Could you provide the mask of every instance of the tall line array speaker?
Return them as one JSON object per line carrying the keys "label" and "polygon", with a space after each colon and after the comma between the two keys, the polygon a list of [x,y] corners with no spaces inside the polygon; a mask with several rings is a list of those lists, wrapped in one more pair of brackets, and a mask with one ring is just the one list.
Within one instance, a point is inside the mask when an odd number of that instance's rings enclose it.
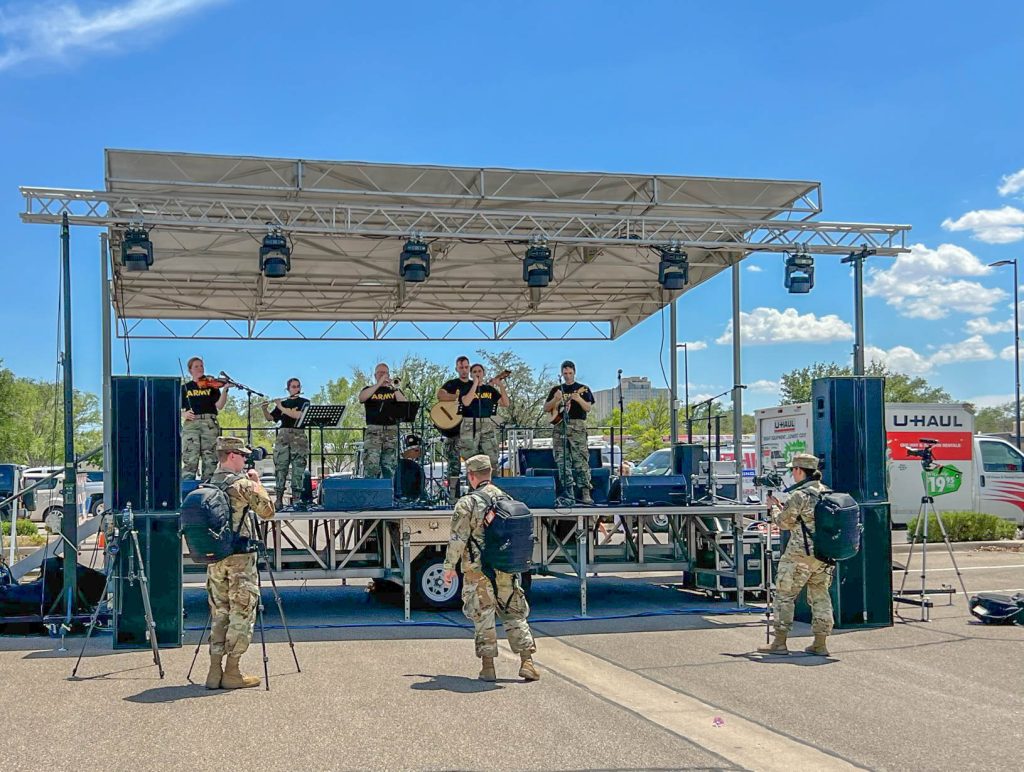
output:
{"label": "tall line array speaker", "polygon": [[847,493],[859,502],[884,502],[888,500],[886,485],[886,441],[884,417],[884,378],[856,376],[815,379],[812,384],[812,416],[814,449],[819,458],[824,482],[832,489]]}
{"label": "tall line array speaker", "polygon": [[[138,534],[144,569],[149,583],[149,591],[158,644],[162,647],[180,647],[182,642],[182,553],[180,533],[180,516],[177,512],[137,513],[133,517]],[[148,630],[145,618],[137,558],[128,533],[123,531],[116,565],[114,629],[114,649],[149,648]]]}
{"label": "tall line array speaker", "polygon": [[112,459],[113,507],[120,510],[130,501],[136,511],[165,511],[177,509],[180,502],[180,379],[168,377],[116,376],[111,379]]}

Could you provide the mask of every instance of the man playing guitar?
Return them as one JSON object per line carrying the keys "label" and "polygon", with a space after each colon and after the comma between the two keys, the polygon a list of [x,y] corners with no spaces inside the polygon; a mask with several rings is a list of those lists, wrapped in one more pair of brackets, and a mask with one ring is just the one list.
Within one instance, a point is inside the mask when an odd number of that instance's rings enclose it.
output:
{"label": "man playing guitar", "polygon": [[473,364],[470,369],[470,388],[461,398],[463,420],[460,427],[460,435],[459,448],[462,456],[468,458],[483,453],[490,458],[493,471],[498,469],[498,448],[497,425],[494,416],[498,407],[508,407],[510,403],[506,392],[504,378],[508,376],[504,373],[485,383],[485,370],[482,364]]}
{"label": "man playing guitar", "polygon": [[565,495],[575,497],[575,489],[579,488],[579,501],[584,504],[593,504],[587,432],[587,414],[596,402],[590,388],[575,380],[576,369],[573,361],[565,360],[561,366],[563,383],[550,389],[544,408],[550,413],[563,419],[554,431],[552,444],[560,484]]}
{"label": "man playing guitar", "polygon": [[[462,405],[461,398],[468,392],[472,385],[470,377],[470,359],[465,356],[459,356],[454,363],[458,377],[448,380],[437,390],[436,397],[439,403],[449,403],[445,406],[462,415]],[[461,430],[457,425],[454,429],[441,433],[446,437],[444,442],[449,493],[453,501],[458,494],[458,485],[461,473],[461,467],[459,447]]]}

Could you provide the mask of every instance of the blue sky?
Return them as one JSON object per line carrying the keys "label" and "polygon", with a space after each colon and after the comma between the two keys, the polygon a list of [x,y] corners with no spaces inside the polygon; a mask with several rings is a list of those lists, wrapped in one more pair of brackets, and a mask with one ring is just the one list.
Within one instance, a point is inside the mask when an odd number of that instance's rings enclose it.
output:
{"label": "blue sky", "polygon": [[[943,386],[958,398],[987,404],[1012,398],[1012,274],[983,264],[1024,255],[1024,99],[1024,6],[1016,2],[703,3],[661,2],[378,3],[113,0],[50,3],[0,2],[0,95],[4,157],[0,170],[0,229],[6,292],[0,307],[0,358],[19,375],[52,379],[56,363],[58,229],[21,223],[19,185],[95,188],[103,186],[102,150],[110,147],[370,161],[807,179],[823,182],[824,220],[912,224],[913,254],[898,260],[874,259],[868,279],[867,336],[872,355]],[[762,255],[745,261],[743,296],[749,334],[743,360],[747,408],[774,404],[773,384],[787,370],[819,360],[848,361],[851,349],[852,283],[837,258],[819,257],[814,292],[792,297],[783,290],[781,256]],[[277,395],[287,375],[301,376],[309,393],[326,379],[406,355],[415,344],[132,342],[132,371],[176,375],[178,359],[200,352],[211,366]],[[660,318],[651,319],[614,343],[511,343],[536,366],[573,357],[582,379],[596,388],[611,386],[618,368],[659,381]],[[727,328],[730,298],[727,275],[695,289],[680,302],[680,340],[696,342],[689,361],[692,394],[718,393],[731,384],[731,348],[716,342]],[[76,386],[98,391],[100,376],[98,230],[81,228],[73,236]],[[415,349],[437,360],[451,360],[468,346],[437,343]],[[114,371],[123,372],[124,356],[117,342]]]}

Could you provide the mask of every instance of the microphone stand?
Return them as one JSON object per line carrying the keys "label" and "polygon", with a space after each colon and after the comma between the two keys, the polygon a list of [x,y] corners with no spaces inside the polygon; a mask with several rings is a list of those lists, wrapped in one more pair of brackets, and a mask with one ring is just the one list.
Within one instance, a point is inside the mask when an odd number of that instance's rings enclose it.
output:
{"label": "microphone stand", "polygon": [[246,418],[247,422],[246,429],[246,445],[251,448],[252,438],[251,403],[254,395],[269,401],[269,397],[265,394],[234,380],[223,371],[220,371],[219,378],[229,385],[236,387],[246,392],[247,396],[247,413]]}
{"label": "microphone stand", "polygon": [[695,413],[703,406],[707,405],[707,442],[708,446],[707,473],[707,492],[703,500],[710,497],[710,502],[714,504],[715,494],[710,447],[711,425],[711,407],[715,401],[722,397],[732,393],[733,389],[729,389],[719,394],[709,398],[695,405],[691,412],[691,416]]}

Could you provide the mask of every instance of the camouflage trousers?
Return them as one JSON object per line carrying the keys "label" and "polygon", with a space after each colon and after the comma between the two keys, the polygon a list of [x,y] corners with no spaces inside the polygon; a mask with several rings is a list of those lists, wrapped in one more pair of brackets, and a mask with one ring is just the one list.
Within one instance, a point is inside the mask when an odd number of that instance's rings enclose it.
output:
{"label": "camouflage trousers", "polygon": [[[220,433],[220,427],[215,415],[201,415],[190,421],[185,421],[181,433],[182,480],[200,479],[207,482],[217,467],[216,440]],[[202,460],[202,476],[197,475]]]}
{"label": "camouflage trousers", "polygon": [[445,438],[444,445],[444,449],[446,460],[446,472],[448,477],[459,477],[461,473],[460,436]]}
{"label": "camouflage trousers", "polygon": [[832,576],[829,565],[812,557],[795,556],[784,554],[780,560],[775,582],[776,586],[774,601],[775,630],[788,633],[792,629],[795,610],[795,601],[805,585],[807,589],[807,599],[811,609],[811,624],[813,633],[829,635],[833,627],[833,611],[829,592]]}
{"label": "camouflage trousers", "polygon": [[207,591],[211,618],[210,653],[214,656],[243,654],[251,643],[259,600],[258,580],[255,554],[240,554],[230,556],[207,567]]}
{"label": "camouflage trousers", "polygon": [[[569,419],[568,423],[555,427],[552,440],[552,446],[560,483],[565,494],[574,496],[574,486],[583,489],[592,489],[589,459],[587,423],[585,419]],[[566,432],[564,437],[562,431]]]}
{"label": "camouflage trousers", "polygon": [[[497,657],[496,615],[502,621],[510,647],[514,653],[533,653],[537,649],[528,623],[529,607],[518,576],[497,571],[494,585],[486,576],[474,570],[464,572],[462,596],[464,615],[473,622],[476,657]],[[497,585],[498,599],[494,598]]]}
{"label": "camouflage trousers", "polygon": [[499,445],[496,425],[492,418],[475,419],[467,416],[462,421],[458,446],[461,456],[467,460],[475,455],[482,454],[487,455],[490,459],[493,472],[496,477],[499,473],[498,460],[498,451]]}
{"label": "camouflage trousers", "polygon": [[275,471],[276,497],[280,498],[284,496],[287,479],[290,471],[291,477],[291,491],[293,500],[298,498],[302,495],[304,478],[309,459],[309,444],[307,435],[302,429],[292,428],[282,428],[278,432],[273,455]]}
{"label": "camouflage trousers", "polygon": [[397,439],[395,426],[371,425],[366,426],[364,437],[364,457],[363,466],[365,478],[379,478],[390,479],[394,478],[397,461]]}

